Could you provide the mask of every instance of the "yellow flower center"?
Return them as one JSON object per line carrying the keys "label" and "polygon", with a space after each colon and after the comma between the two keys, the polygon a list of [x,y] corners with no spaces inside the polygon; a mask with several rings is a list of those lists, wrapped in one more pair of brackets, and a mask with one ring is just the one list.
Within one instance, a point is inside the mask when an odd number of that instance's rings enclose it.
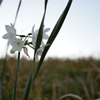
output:
{"label": "yellow flower center", "polygon": [[18,45],[20,45],[20,42],[17,42]]}
{"label": "yellow flower center", "polygon": [[9,33],[12,34],[14,33]]}

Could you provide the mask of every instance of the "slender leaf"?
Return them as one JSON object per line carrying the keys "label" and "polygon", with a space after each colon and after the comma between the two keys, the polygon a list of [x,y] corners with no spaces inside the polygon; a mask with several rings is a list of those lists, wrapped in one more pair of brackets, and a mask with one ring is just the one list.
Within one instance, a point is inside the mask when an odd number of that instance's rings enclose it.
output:
{"label": "slender leaf", "polygon": [[[37,38],[35,51],[36,54],[36,51],[40,46],[42,40],[43,28],[44,24],[44,20],[46,12],[47,1],[46,3],[46,1],[48,0],[45,0],[45,8],[42,20],[40,26]],[[28,80],[27,84],[25,88],[24,94],[23,95],[22,100],[28,100],[29,93],[32,86],[32,82],[33,84],[32,79],[32,71],[31,69],[29,80],[28,78]],[[33,59],[33,64],[32,69],[33,69],[35,59]],[[35,53],[34,56],[35,58]],[[34,79],[35,79],[35,78],[34,77]]]}
{"label": "slender leaf", "polygon": [[44,21],[46,12],[47,2],[49,0],[45,0],[45,5],[43,17],[41,22],[38,34],[36,42],[35,52],[36,54],[37,49],[40,47],[42,39],[43,33]]}
{"label": "slender leaf", "polygon": [[[45,6],[44,13],[40,27],[37,39],[36,44],[36,46],[35,53],[36,51],[39,47],[41,43],[42,39],[43,31],[44,21],[46,12],[47,4],[48,0],[45,0]],[[32,81],[32,85],[33,84],[37,76],[38,72],[36,69],[36,72],[33,77]]]}
{"label": "slender leaf", "polygon": [[32,83],[31,85],[32,81],[32,71],[31,69],[30,75],[28,79],[28,81],[26,85],[22,99],[23,100],[28,100],[28,98],[31,87]]}
{"label": "slender leaf", "polygon": [[0,0],[0,6],[2,4],[3,0]]}
{"label": "slender leaf", "polygon": [[57,35],[65,19],[67,15],[73,0],[69,0],[69,1],[66,7],[58,20],[52,32],[51,33],[51,34],[47,42],[48,45],[49,43],[49,46],[45,47],[44,51],[43,52],[40,60],[35,74],[33,78],[33,83],[35,79],[41,66],[44,59],[46,55],[46,54],[50,47]]}
{"label": "slender leaf", "polygon": [[45,0],[45,11],[46,11],[48,0]]}
{"label": "slender leaf", "polygon": [[16,14],[15,19],[13,24],[15,27],[15,25],[18,15],[20,8],[22,1],[23,0],[20,0],[19,3]]}
{"label": "slender leaf", "polygon": [[44,13],[41,24],[39,30],[36,42],[35,53],[39,47],[40,47],[42,39],[43,31],[43,26],[45,13]]}
{"label": "slender leaf", "polygon": [[24,93],[22,97],[22,100],[28,100],[29,93],[32,86],[32,74],[34,63],[34,59],[32,63],[32,68],[30,72],[30,76],[29,77],[25,88]]}
{"label": "slender leaf", "polygon": [[15,80],[14,84],[15,82],[14,86],[14,90],[13,93],[12,100],[16,100],[16,90],[17,86],[18,74],[19,70],[20,58],[20,52],[18,52],[18,59],[16,67]]}
{"label": "slender leaf", "polygon": [[51,45],[56,37],[63,24],[64,21],[67,15],[73,0],[69,0],[69,1],[65,9],[58,20],[51,34],[49,40],[48,38],[47,44],[50,44]]}

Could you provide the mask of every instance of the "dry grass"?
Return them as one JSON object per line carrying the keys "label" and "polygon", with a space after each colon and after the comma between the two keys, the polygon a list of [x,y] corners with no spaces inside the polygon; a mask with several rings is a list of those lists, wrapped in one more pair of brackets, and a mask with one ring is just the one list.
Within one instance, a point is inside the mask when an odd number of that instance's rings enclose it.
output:
{"label": "dry grass", "polygon": [[[90,57],[91,58],[86,59],[82,58],[83,59],[78,59],[74,60],[68,59],[62,60],[64,59],[58,59],[50,58],[44,61],[44,62],[38,74],[38,76],[33,87],[30,92],[29,99],[30,100],[71,100],[93,100],[100,97],[100,60],[97,60]],[[7,61],[5,73],[3,83],[3,100],[11,100],[14,83],[15,73],[16,59],[12,58],[9,58]],[[21,100],[23,92],[24,89],[30,72],[31,64],[32,66],[32,61],[27,60],[24,58],[22,58],[21,61],[20,65],[18,81],[17,96],[17,100]],[[0,59],[0,74],[1,72],[3,67],[3,63],[4,59]],[[36,62],[33,73],[34,73],[37,64]]]}

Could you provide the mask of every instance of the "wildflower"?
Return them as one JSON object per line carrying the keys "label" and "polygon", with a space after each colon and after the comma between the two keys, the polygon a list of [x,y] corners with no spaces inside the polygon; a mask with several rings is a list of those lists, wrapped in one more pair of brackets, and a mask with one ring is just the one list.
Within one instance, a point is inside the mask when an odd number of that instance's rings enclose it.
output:
{"label": "wildflower", "polygon": [[46,46],[49,46],[49,44],[45,44],[47,45],[43,45],[38,49],[37,50],[35,56],[35,60],[38,61],[38,56],[41,56],[43,51]]}
{"label": "wildflower", "polygon": [[[39,29],[37,29],[34,33],[34,27],[33,25],[32,32],[32,36],[33,34],[32,39],[32,43],[35,48],[36,41],[38,34]],[[43,30],[43,39],[48,39],[50,37],[46,34],[44,34],[50,30],[50,28],[47,28]],[[44,45],[44,42],[42,40],[42,45]]]}
{"label": "wildflower", "polygon": [[9,45],[12,41],[14,37],[15,38],[16,33],[16,29],[14,27],[12,23],[11,26],[7,25],[5,25],[5,26],[7,33],[3,35],[2,39],[3,38],[4,39],[8,39],[8,43]]}
{"label": "wildflower", "polygon": [[12,53],[14,53],[16,51],[20,52],[21,51],[23,46],[24,46],[24,44],[21,39],[19,39],[15,38],[14,40],[13,38],[12,44],[11,42],[12,48],[10,51]]}

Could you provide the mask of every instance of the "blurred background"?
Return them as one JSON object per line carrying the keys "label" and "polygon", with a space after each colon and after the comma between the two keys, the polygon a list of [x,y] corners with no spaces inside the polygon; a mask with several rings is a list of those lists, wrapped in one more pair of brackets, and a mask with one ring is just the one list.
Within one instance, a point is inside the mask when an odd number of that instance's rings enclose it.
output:
{"label": "blurred background", "polygon": [[[91,56],[95,58],[100,58],[100,44],[99,46],[100,40],[100,19],[99,21],[100,15],[100,10],[99,12],[100,6],[100,0],[73,0],[73,2],[67,17],[58,35],[46,56],[47,57],[72,58],[76,58],[87,57]],[[42,18],[44,7],[44,0],[23,0],[22,3],[17,19],[15,26],[16,30],[17,30],[17,34],[26,34],[30,32],[31,32],[33,26],[35,23],[35,29],[38,29]],[[3,0],[3,1],[0,7],[0,44],[1,42],[0,57],[6,56],[5,55],[5,50],[7,41],[3,39],[2,38],[3,34],[6,34],[5,25],[10,25],[10,23],[14,23],[14,21],[17,9],[19,2],[19,0]],[[64,9],[68,1],[69,0],[49,0],[47,10],[45,22],[45,27],[49,27],[51,29],[47,34],[49,35],[53,28],[60,15]],[[29,55],[32,57],[33,50],[29,49]],[[14,56],[9,53],[11,47],[9,47],[8,54],[10,54],[10,56]],[[25,54],[24,56],[27,58]],[[23,51],[22,54],[23,56]]]}

